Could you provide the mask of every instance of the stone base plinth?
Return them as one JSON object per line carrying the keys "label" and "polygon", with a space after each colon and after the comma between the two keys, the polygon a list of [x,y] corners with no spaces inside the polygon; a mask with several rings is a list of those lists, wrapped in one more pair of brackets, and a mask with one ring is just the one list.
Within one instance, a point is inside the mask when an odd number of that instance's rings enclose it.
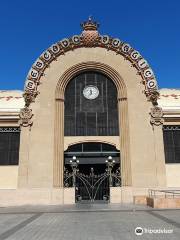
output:
{"label": "stone base plinth", "polygon": [[110,187],[110,203],[121,203],[122,201],[122,191],[120,187]]}
{"label": "stone base plinth", "polygon": [[[33,189],[0,189],[0,206],[9,206],[32,205],[56,205],[71,204],[75,204],[75,188],[59,188],[45,189],[35,188]],[[110,187],[110,203],[118,203],[122,204],[127,203],[142,204],[150,206],[156,208],[180,208],[180,198],[166,198],[162,196],[157,195],[156,197],[148,197],[148,188],[120,187]]]}
{"label": "stone base plinth", "polygon": [[134,204],[138,204],[147,205],[147,196],[143,195],[141,196],[134,196],[133,198],[133,202]]}
{"label": "stone base plinth", "polygon": [[61,188],[61,189],[15,189],[9,190],[11,189],[4,190],[0,190],[0,206],[11,206],[30,205],[57,205],[70,204],[74,204],[75,202],[75,192],[74,188],[64,188],[66,189]]}
{"label": "stone base plinth", "polygon": [[64,204],[74,204],[75,202],[75,188],[73,187],[71,188],[65,188],[64,191]]}
{"label": "stone base plinth", "polygon": [[172,208],[180,208],[180,198],[172,198],[156,197],[148,197],[147,200],[147,205],[151,207],[160,209],[165,208],[165,209]]}
{"label": "stone base plinth", "polygon": [[[138,193],[140,192],[136,189],[132,187],[110,187],[110,203],[133,203],[133,195]],[[144,194],[144,191],[143,192]]]}
{"label": "stone base plinth", "polygon": [[[0,206],[9,206],[32,205],[53,205],[74,204],[75,202],[75,188],[59,188],[45,189],[35,188],[33,189],[0,189]],[[129,187],[111,187],[110,190],[110,203],[133,203],[133,196],[136,195],[140,194],[142,195],[146,193],[147,189],[141,189]]]}

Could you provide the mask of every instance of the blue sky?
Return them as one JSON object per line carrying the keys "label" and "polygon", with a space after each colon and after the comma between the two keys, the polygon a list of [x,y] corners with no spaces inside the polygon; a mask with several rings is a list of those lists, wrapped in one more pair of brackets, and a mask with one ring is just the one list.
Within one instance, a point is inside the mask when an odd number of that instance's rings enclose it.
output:
{"label": "blue sky", "polygon": [[0,0],[0,52],[1,56],[0,67],[1,71],[0,78],[0,89],[23,89],[26,76],[34,61],[38,58],[40,54],[52,44],[60,40],[65,37],[69,37],[75,34],[79,34],[81,31],[79,24],[91,15],[100,23],[100,33],[109,35],[113,37],[118,37],[123,41],[127,42],[134,48],[139,51],[144,58],[148,61],[156,76],[160,88],[180,88],[180,0],[152,0],[148,1],[142,0],[129,0],[124,1],[120,0],[108,1],[107,0],[101,1],[95,0],[85,1],[39,0]]}

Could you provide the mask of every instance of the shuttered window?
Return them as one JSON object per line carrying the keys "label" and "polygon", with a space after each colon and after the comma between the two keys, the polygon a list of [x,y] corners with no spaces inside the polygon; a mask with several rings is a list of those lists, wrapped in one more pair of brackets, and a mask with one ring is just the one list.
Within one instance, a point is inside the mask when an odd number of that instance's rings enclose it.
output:
{"label": "shuttered window", "polygon": [[20,129],[17,127],[0,127],[0,165],[18,165],[19,159],[19,152],[20,134]]}
{"label": "shuttered window", "polygon": [[164,126],[163,129],[164,142],[165,158],[166,163],[180,163],[180,126]]}

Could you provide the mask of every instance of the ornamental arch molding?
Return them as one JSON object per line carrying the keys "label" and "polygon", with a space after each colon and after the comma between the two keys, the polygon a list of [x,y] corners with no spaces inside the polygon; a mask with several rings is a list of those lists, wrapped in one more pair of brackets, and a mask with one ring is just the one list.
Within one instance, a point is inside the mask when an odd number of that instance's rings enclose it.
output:
{"label": "ornamental arch molding", "polygon": [[59,80],[56,88],[55,97],[55,113],[54,148],[53,176],[53,183],[54,187],[63,187],[63,180],[64,158],[64,95],[65,89],[69,81],[76,75],[84,71],[90,70],[94,70],[102,73],[112,79],[116,86],[118,94],[118,101],[119,123],[119,128],[121,132],[120,136],[120,140],[121,160],[122,158],[121,166],[122,184],[125,186],[131,186],[131,171],[130,148],[129,138],[128,109],[127,94],[126,87],[124,81],[116,70],[109,66],[98,62],[85,62],[73,66],[64,72],[64,73]]}
{"label": "ornamental arch molding", "polygon": [[29,107],[31,103],[35,101],[37,95],[39,94],[38,87],[41,82],[42,77],[46,69],[50,66],[52,62],[57,60],[60,56],[65,54],[78,48],[103,48],[107,51],[112,50],[116,55],[120,54],[127,60],[132,64],[130,65],[137,70],[137,74],[141,75],[142,80],[142,84],[144,84],[144,92],[148,99],[155,105],[157,105],[157,99],[159,95],[158,90],[156,79],[152,70],[145,59],[141,56],[139,52],[134,49],[128,44],[124,42],[117,38],[113,38],[107,35],[100,35],[98,31],[99,25],[90,19],[88,21],[81,24],[83,30],[80,35],[75,35],[69,38],[66,38],[54,44],[42,53],[32,66],[27,76],[25,84],[24,91],[25,107]]}
{"label": "ornamental arch molding", "polygon": [[97,62],[93,62],[89,61],[91,62],[85,62],[72,66],[70,69],[66,70],[59,80],[57,85],[55,95],[56,99],[64,99],[64,93],[67,85],[70,80],[75,76],[81,73],[82,72],[90,70],[98,71],[104,74],[110,78],[114,83],[117,89],[118,95],[118,99],[121,98],[127,98],[126,86],[125,85],[124,81],[120,76],[116,70],[105,64]]}

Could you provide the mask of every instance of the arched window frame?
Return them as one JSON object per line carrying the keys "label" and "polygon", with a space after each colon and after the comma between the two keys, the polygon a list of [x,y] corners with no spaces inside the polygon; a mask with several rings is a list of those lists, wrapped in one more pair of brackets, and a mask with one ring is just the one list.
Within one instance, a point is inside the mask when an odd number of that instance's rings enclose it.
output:
{"label": "arched window frame", "polygon": [[[65,91],[65,136],[119,136],[118,112],[117,90],[115,85],[111,79],[103,74],[99,72],[95,71],[84,71],[73,78],[68,84]],[[98,93],[97,97],[93,99],[89,99],[83,95],[84,89],[90,86],[94,89],[97,88]]]}

